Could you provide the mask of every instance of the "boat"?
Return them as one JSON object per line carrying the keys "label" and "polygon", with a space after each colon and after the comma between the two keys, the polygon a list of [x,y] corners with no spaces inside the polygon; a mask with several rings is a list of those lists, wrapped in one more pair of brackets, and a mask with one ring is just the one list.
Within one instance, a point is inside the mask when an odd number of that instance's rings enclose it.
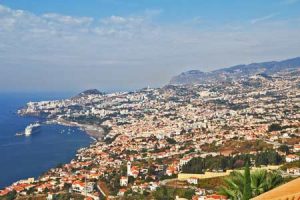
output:
{"label": "boat", "polygon": [[26,127],[24,132],[25,136],[29,136],[34,132],[38,131],[39,127],[40,129],[40,124],[38,123],[33,123],[35,124],[30,124],[30,125]]}
{"label": "boat", "polygon": [[18,132],[14,135],[17,136],[21,136],[25,134],[21,132],[20,132]]}

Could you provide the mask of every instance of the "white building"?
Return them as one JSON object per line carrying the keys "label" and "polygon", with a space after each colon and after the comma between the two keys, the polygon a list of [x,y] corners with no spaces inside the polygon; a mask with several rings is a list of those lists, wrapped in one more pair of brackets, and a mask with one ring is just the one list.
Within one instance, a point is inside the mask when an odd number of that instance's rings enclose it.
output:
{"label": "white building", "polygon": [[286,156],[286,162],[291,162],[299,160],[299,156],[294,154],[290,154]]}
{"label": "white building", "polygon": [[198,184],[198,178],[194,177],[191,177],[187,179],[187,182],[191,184],[196,184],[194,185]]}
{"label": "white building", "polygon": [[291,168],[287,169],[287,173],[291,175],[294,175],[299,176],[300,174],[300,168],[294,167],[295,168]]}
{"label": "white building", "polygon": [[120,186],[123,186],[121,187],[126,186],[128,185],[128,177],[122,176],[120,179]]}

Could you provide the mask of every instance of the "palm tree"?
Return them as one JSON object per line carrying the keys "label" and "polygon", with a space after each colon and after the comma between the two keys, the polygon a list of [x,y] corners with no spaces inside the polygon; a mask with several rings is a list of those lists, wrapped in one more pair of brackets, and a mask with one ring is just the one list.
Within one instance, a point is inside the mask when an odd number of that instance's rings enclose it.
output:
{"label": "palm tree", "polygon": [[267,171],[265,170],[255,170],[251,175],[251,185],[253,196],[256,196],[264,192],[267,188],[266,179],[267,175]]}
{"label": "palm tree", "polygon": [[224,184],[225,182],[226,187],[222,186],[219,191],[219,194],[221,194],[233,200],[239,200],[243,198],[244,184],[244,174],[238,171],[233,171],[230,177],[224,179]]}
{"label": "palm tree", "polygon": [[244,183],[243,194],[243,198],[241,199],[245,200],[249,200],[252,196],[251,179],[249,164],[249,162],[246,162],[246,164],[244,174]]}
{"label": "palm tree", "polygon": [[[251,196],[254,197],[267,191],[277,186],[283,182],[283,179],[281,175],[277,172],[269,172],[266,170],[256,170],[250,174],[250,181],[246,182],[246,179],[245,172],[235,171],[230,175],[230,177],[224,179],[225,186],[222,186],[219,191],[219,194],[226,196],[231,199],[234,200],[248,199],[251,198],[247,192],[248,191],[252,191]],[[250,182],[251,189],[245,189],[249,183]]]}
{"label": "palm tree", "polygon": [[283,178],[278,171],[274,171],[276,172],[269,172],[267,177],[266,180],[266,186],[265,191],[271,190],[272,189],[276,187],[282,183],[284,182]]}

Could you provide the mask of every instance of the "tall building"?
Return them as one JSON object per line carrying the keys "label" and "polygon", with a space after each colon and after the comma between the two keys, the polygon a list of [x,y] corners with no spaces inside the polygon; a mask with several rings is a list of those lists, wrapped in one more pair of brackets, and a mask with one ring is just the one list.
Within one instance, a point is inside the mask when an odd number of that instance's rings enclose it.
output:
{"label": "tall building", "polygon": [[127,163],[127,176],[131,176],[132,175],[131,168],[131,163],[129,160]]}

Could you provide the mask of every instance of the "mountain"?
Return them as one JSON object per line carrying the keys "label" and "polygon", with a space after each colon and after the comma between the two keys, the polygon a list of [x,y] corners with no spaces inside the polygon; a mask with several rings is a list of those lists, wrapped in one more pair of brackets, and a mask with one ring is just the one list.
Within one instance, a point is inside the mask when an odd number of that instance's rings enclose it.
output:
{"label": "mountain", "polygon": [[98,91],[100,90],[94,89],[88,89],[90,90],[86,90],[78,94],[76,97],[78,97],[90,95],[104,95],[105,93]]}
{"label": "mountain", "polygon": [[170,84],[176,85],[177,84],[187,84],[204,83],[208,83],[214,81],[222,81],[233,80],[237,78],[250,76],[258,74],[263,74],[267,76],[282,71],[287,70],[300,69],[300,57],[290,59],[281,61],[273,61],[269,62],[255,63],[244,65],[238,65],[226,68],[219,69],[209,72],[202,72],[198,70],[193,70],[182,73],[176,76],[171,79]]}

